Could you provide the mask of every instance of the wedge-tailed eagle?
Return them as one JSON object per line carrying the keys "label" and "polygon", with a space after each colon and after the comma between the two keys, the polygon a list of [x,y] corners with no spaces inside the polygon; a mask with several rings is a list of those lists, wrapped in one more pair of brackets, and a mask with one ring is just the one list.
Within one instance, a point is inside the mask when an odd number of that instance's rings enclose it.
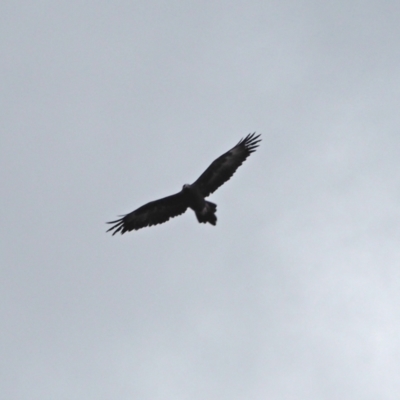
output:
{"label": "wedge-tailed eagle", "polygon": [[122,234],[128,231],[137,230],[145,227],[164,223],[170,219],[184,213],[189,207],[194,211],[199,223],[209,223],[215,226],[217,220],[216,213],[217,205],[204,199],[229,180],[238,168],[247,158],[258,147],[261,140],[254,132],[239,141],[237,145],[214,161],[193,184],[185,184],[180,192],[164,198],[150,202],[117,220],[107,223],[114,224],[108,231],[113,231],[114,236],[118,231]]}

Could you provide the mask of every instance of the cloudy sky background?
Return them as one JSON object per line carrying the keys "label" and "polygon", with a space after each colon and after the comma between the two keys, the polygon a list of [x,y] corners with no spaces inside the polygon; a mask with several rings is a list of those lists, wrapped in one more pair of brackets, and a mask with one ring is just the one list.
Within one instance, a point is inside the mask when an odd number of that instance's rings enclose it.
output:
{"label": "cloudy sky background", "polygon": [[[0,4],[0,127],[1,207],[0,348],[0,391],[6,400],[245,399],[399,399],[400,390],[400,189],[399,185],[400,127],[400,3],[396,1],[118,1],[13,1]],[[120,236],[105,234],[106,222],[151,200],[179,191],[184,183],[191,183],[216,158],[253,130],[263,134],[261,147],[211,199],[218,204],[218,226],[199,225],[191,211],[165,224]]]}

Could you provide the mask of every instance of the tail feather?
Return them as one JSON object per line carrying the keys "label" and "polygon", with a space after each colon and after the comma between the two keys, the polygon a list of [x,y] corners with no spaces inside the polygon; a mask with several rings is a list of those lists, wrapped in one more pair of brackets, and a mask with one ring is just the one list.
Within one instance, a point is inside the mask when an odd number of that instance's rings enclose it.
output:
{"label": "tail feather", "polygon": [[206,200],[204,209],[203,210],[195,212],[199,223],[210,223],[210,224],[215,226],[217,221],[217,218],[215,214],[217,209],[217,205],[214,203],[207,201]]}

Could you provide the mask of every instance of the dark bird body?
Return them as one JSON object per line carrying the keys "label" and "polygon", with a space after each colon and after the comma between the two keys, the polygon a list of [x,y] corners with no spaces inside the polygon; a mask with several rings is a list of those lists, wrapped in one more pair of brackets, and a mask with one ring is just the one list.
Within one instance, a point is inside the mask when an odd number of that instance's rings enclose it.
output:
{"label": "dark bird body", "polygon": [[261,136],[254,133],[248,135],[243,139],[234,147],[215,160],[193,184],[185,184],[180,192],[175,194],[146,204],[132,212],[123,216],[119,219],[107,223],[114,224],[108,231],[113,231],[113,235],[120,231],[122,235],[127,231],[137,230],[147,226],[157,225],[165,222],[172,218],[184,213],[189,207],[194,211],[199,223],[209,223],[215,226],[217,220],[216,213],[217,205],[204,199],[216,190],[223,184],[230,179],[237,169],[258,146],[261,139],[258,138]]}

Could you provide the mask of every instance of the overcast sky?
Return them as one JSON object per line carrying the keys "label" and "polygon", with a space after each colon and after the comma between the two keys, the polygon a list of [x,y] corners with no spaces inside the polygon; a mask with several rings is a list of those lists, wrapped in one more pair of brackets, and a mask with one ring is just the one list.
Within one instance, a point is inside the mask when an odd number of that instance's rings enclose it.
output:
{"label": "overcast sky", "polygon": [[[0,266],[0,398],[10,400],[299,400],[398,400],[400,395],[400,5],[399,1],[268,1],[6,1],[0,4],[0,177],[1,181]],[[198,224],[191,210],[163,225],[111,237],[105,223],[150,201],[179,191],[184,183],[192,183],[214,159],[232,147],[243,137],[253,131],[263,134],[261,146],[225,185],[209,198],[218,205],[218,226]]]}

